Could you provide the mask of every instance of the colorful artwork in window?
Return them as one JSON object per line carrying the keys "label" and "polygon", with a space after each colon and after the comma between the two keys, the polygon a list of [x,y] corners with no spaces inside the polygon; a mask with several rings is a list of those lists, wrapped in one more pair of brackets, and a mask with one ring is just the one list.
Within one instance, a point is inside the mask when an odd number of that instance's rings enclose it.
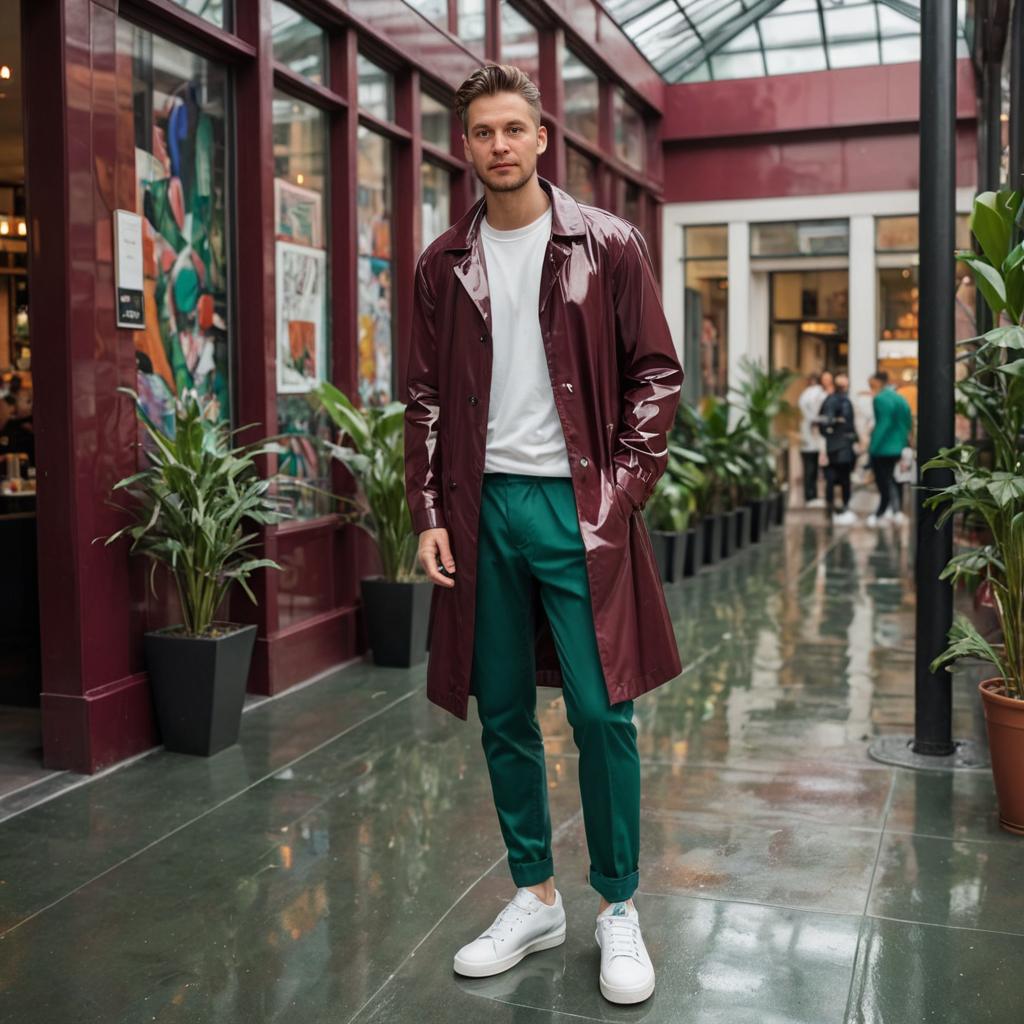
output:
{"label": "colorful artwork in window", "polygon": [[118,22],[118,49],[131,80],[135,145],[136,209],[144,217],[143,238],[145,329],[132,332],[136,347],[137,386],[144,408],[156,422],[173,430],[173,398],[187,389],[195,390],[213,417],[230,419],[230,334],[227,213],[230,201],[227,141],[227,73],[221,67],[127,22]]}

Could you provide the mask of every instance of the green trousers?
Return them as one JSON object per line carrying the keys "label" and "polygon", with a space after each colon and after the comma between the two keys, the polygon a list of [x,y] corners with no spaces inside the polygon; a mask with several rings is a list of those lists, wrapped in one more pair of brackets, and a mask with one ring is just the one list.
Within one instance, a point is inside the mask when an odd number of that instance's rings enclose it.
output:
{"label": "green trousers", "polygon": [[632,700],[610,705],[597,647],[583,545],[571,479],[487,472],[484,477],[479,528],[474,649],[471,692],[476,696],[486,760],[513,881],[518,887],[539,884],[554,874],[543,740],[536,716],[536,686],[531,596],[535,578],[552,631],[562,671],[564,703],[579,753],[579,782],[590,863],[589,883],[610,903],[628,899],[638,886],[640,774]]}

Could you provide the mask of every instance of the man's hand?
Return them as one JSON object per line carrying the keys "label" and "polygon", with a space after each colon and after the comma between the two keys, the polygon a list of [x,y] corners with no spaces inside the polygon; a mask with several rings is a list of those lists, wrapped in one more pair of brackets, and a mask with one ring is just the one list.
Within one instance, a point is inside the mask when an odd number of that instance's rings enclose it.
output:
{"label": "man's hand", "polygon": [[450,588],[455,586],[455,580],[442,574],[437,566],[439,561],[448,573],[455,574],[455,564],[451,552],[447,528],[437,528],[424,530],[419,536],[418,560],[430,580],[436,584]]}

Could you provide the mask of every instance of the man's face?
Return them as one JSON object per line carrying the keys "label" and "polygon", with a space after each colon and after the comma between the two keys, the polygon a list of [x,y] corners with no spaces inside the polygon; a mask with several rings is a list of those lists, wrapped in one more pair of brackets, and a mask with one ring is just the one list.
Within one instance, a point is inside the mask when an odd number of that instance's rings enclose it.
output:
{"label": "man's face", "polygon": [[848,378],[844,375],[841,374],[835,377],[835,385],[838,390],[845,391],[848,386]]}
{"label": "man's face", "polygon": [[470,104],[467,112],[468,134],[463,136],[466,159],[471,162],[478,177],[487,188],[494,192],[510,192],[522,188],[535,175],[538,156],[546,150],[547,135],[545,126],[537,127],[533,119],[533,111],[525,99],[517,93],[502,92],[492,96],[479,97]]}
{"label": "man's face", "polygon": [[872,393],[877,395],[881,389],[882,385],[880,381],[876,378],[873,377],[869,379],[869,386]]}
{"label": "man's face", "polygon": [[821,377],[821,385],[830,391],[833,386],[833,375],[829,372],[824,372]]}

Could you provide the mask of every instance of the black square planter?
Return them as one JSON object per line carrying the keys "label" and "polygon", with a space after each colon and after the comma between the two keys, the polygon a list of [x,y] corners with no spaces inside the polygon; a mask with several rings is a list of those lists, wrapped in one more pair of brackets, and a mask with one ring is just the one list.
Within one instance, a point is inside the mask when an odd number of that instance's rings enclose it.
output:
{"label": "black square planter", "polygon": [[757,500],[749,501],[746,507],[749,513],[750,527],[750,535],[751,543],[758,543],[764,536],[765,530],[762,520],[763,501]]}
{"label": "black square planter", "polygon": [[722,516],[717,514],[707,516],[702,520],[703,534],[703,564],[709,565],[717,563],[721,556],[723,529]]}
{"label": "black square planter", "polygon": [[236,744],[257,626],[249,625],[233,628],[230,624],[216,624],[233,630],[220,637],[189,637],[173,631],[177,628],[144,633],[144,649],[159,729],[165,750],[181,753],[209,756]]}
{"label": "black square planter", "polygon": [[730,511],[722,514],[723,525],[721,541],[721,557],[726,558],[731,557],[734,553],[736,549],[736,515],[734,511]]}
{"label": "black square planter", "polygon": [[683,536],[671,532],[652,530],[649,533],[660,579],[664,582],[671,583],[676,581],[682,577]]}
{"label": "black square planter", "polygon": [[697,522],[695,526],[688,529],[685,536],[687,537],[683,573],[684,577],[696,575],[703,565],[703,549],[704,531],[702,522]]}
{"label": "black square planter", "polygon": [[436,585],[427,579],[411,581],[389,581],[377,576],[360,580],[368,642],[376,665],[391,667],[409,667],[424,660],[427,653],[427,636],[432,588]]}
{"label": "black square planter", "polygon": [[737,549],[741,549],[750,545],[752,541],[752,532],[751,523],[752,517],[750,508],[746,506],[736,509],[736,543]]}

